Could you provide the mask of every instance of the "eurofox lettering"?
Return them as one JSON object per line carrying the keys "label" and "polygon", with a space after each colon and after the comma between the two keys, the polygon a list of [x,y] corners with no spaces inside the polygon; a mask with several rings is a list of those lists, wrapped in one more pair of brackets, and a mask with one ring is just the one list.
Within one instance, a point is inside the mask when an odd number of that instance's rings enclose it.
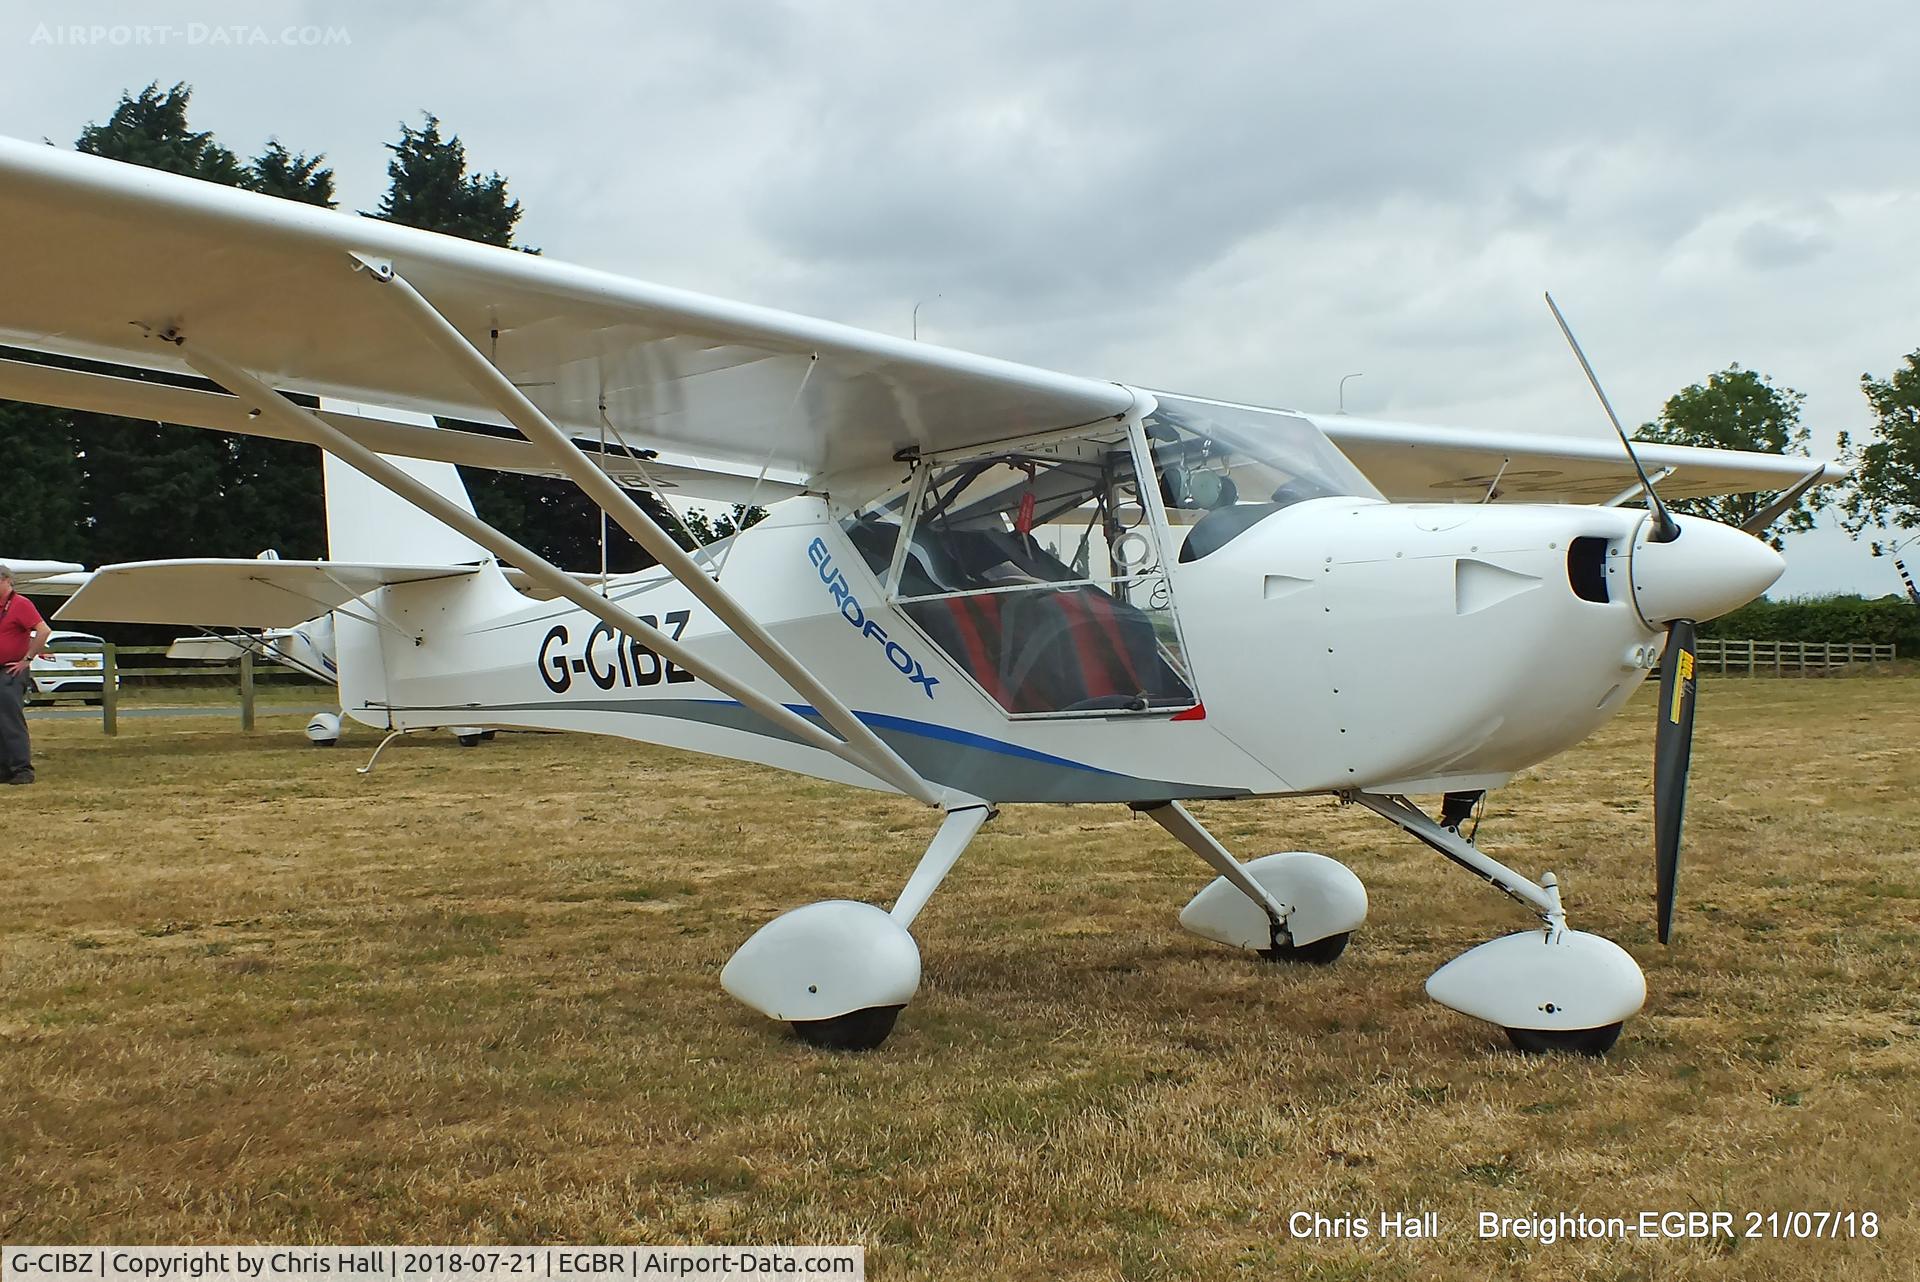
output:
{"label": "eurofox lettering", "polygon": [[844,573],[834,567],[832,556],[822,540],[817,537],[808,546],[808,557],[816,569],[822,582],[835,599],[840,614],[855,630],[881,647],[889,663],[912,683],[921,687],[929,700],[934,697],[933,688],[939,680],[928,675],[920,663],[876,621],[867,616]]}

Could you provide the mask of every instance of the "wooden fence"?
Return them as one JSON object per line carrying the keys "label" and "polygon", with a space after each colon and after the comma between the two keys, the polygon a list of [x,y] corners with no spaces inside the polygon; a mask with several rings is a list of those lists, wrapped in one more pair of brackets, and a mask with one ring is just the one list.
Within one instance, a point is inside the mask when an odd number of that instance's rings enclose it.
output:
{"label": "wooden fence", "polygon": [[1698,642],[1697,658],[1701,667],[1711,673],[1782,676],[1820,675],[1855,665],[1892,663],[1898,656],[1895,644],[1843,643],[1702,638]]}
{"label": "wooden fence", "polygon": [[[258,690],[262,683],[321,687],[310,675],[280,665],[258,660],[252,651],[241,651],[233,661],[221,663],[190,660],[153,661],[168,655],[168,646],[123,647],[107,643],[102,652],[101,690],[35,694],[34,705],[99,700],[104,734],[117,736],[119,703],[126,683],[192,688],[229,687],[235,690],[240,706],[242,731],[255,729]],[[126,668],[120,663],[123,655],[148,660],[148,666]]]}

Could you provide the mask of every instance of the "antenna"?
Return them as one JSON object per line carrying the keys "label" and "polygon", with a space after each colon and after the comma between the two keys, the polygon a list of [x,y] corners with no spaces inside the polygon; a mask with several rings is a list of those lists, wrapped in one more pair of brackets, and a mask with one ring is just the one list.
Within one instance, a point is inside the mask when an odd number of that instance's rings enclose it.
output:
{"label": "antenna", "polygon": [[1544,297],[1569,345],[1614,427],[1645,492],[1654,515],[1655,529],[1651,537],[1654,542],[1671,542],[1679,536],[1679,528],[1657,494],[1652,481],[1637,456],[1631,442],[1593,370],[1560,310],[1549,292]]}
{"label": "antenna", "polygon": [[1337,412],[1343,415],[1346,413],[1344,406],[1344,391],[1347,381],[1364,376],[1363,371],[1344,375],[1340,380],[1338,389],[1339,407]]}
{"label": "antenna", "polygon": [[937,293],[930,298],[917,301],[912,310],[912,338],[917,342],[918,334],[917,329],[918,315],[921,308],[926,302],[938,300],[943,297],[943,294]]}

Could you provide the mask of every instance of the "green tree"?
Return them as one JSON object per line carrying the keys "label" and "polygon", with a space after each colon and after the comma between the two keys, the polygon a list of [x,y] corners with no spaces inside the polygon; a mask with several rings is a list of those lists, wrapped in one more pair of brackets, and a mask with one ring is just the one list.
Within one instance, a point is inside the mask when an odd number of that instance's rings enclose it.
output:
{"label": "green tree", "polygon": [[234,153],[213,141],[210,132],[191,130],[186,119],[192,88],[181,82],[164,91],[154,82],[135,95],[124,94],[106,124],[89,124],[82,130],[75,147],[83,152],[232,186],[248,186],[249,173]]}
{"label": "green tree", "polygon": [[523,211],[518,201],[509,197],[506,179],[496,172],[485,175],[468,174],[464,145],[457,136],[442,137],[438,117],[425,112],[425,124],[419,131],[402,122],[400,141],[385,145],[394,155],[388,166],[389,186],[376,215],[384,220],[498,246],[509,246]]}
{"label": "green tree", "polygon": [[[1770,453],[1807,455],[1808,430],[1800,423],[1804,394],[1790,388],[1777,386],[1760,374],[1733,364],[1699,384],[1689,385],[1667,401],[1657,421],[1642,425],[1635,439],[1663,443]],[[1673,509],[1739,527],[1762,511],[1774,497],[1763,492],[1681,499],[1668,502]],[[1809,499],[1804,497],[1757,535],[1780,547],[1783,534],[1811,529],[1815,520]]]}
{"label": "green tree", "polygon": [[248,166],[246,185],[251,189],[266,194],[329,208],[335,207],[333,170],[321,167],[325,157],[318,155],[310,157],[288,151],[277,139],[272,139],[258,157],[253,159]]}
{"label": "green tree", "polygon": [[[1842,502],[1843,526],[1857,538],[1869,528],[1920,529],[1920,349],[1904,357],[1904,365],[1883,381],[1865,373],[1860,382],[1876,418],[1871,440],[1856,444],[1845,432],[1841,436],[1842,457],[1854,469],[1853,488]],[[1885,549],[1875,541],[1872,549],[1877,556]]]}
{"label": "green tree", "polygon": [[686,524],[702,546],[721,540],[756,524],[768,514],[764,507],[733,504],[730,513],[723,513],[711,518],[704,512],[690,510],[686,514]]}
{"label": "green tree", "polygon": [[5,451],[5,501],[0,503],[0,560],[13,556],[39,559],[84,560],[86,553],[86,537],[81,508],[81,461],[70,416],[62,411],[23,403],[0,402],[0,451]]}

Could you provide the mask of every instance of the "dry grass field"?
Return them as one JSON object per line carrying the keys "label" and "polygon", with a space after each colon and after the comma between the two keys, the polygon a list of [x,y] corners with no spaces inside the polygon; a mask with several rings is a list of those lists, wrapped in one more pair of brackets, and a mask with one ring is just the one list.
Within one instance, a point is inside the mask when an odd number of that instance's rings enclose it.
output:
{"label": "dry grass field", "polygon": [[[1516,1057],[1499,1034],[1425,1000],[1425,975],[1469,946],[1528,923],[1518,908],[1364,812],[1323,800],[1200,807],[1240,852],[1315,848],[1349,861],[1371,888],[1373,919],[1331,970],[1278,968],[1184,935],[1174,916],[1209,874],[1153,825],[1118,808],[1010,808],[985,832],[919,921],[926,981],[890,1044],[865,1057],[819,1054],[723,996],[716,975],[733,948],[777,911],[831,895],[891,901],[934,825],[911,804],[726,763],[607,740],[515,735],[470,752],[441,737],[395,747],[370,779],[354,775],[373,738],[332,753],[307,748],[295,717],[266,718],[254,737],[211,719],[124,720],[118,741],[83,721],[40,724],[40,785],[5,792],[5,911],[0,924],[0,1236],[8,1241],[619,1241],[864,1242],[876,1278],[1912,1278],[1920,1245],[1920,678],[1708,682],[1703,685],[1678,938],[1670,951],[1652,942],[1648,698],[1590,742],[1495,795],[1480,842],[1532,874],[1557,869],[1576,925],[1616,938],[1647,968],[1651,1001],[1607,1061]],[[1874,1241],[1479,1241],[1475,1215],[1717,1209],[1876,1211]],[[1290,1213],[1370,1214],[1401,1207],[1439,1212],[1438,1241],[1294,1240]]]}

